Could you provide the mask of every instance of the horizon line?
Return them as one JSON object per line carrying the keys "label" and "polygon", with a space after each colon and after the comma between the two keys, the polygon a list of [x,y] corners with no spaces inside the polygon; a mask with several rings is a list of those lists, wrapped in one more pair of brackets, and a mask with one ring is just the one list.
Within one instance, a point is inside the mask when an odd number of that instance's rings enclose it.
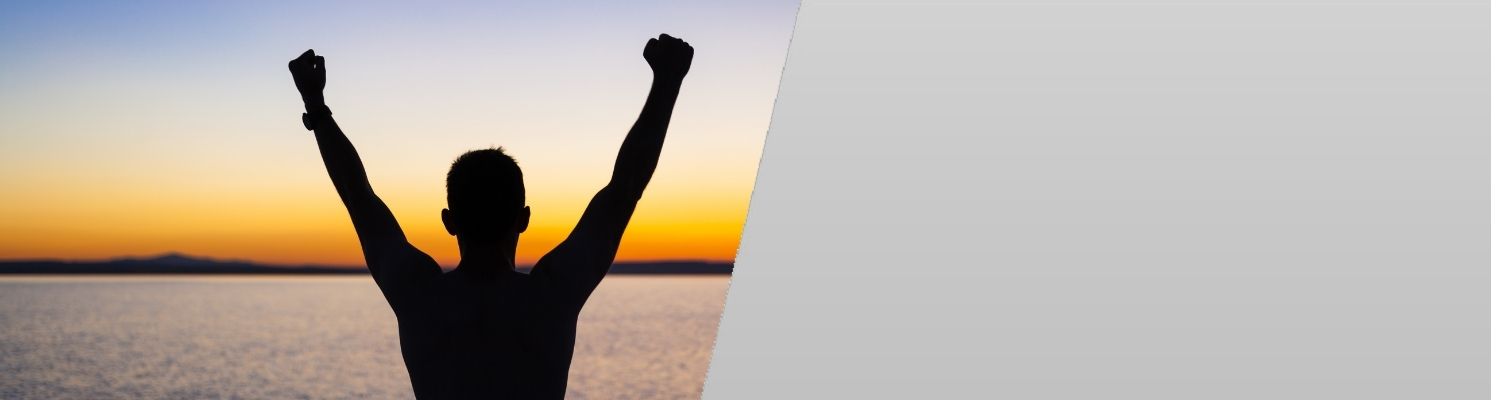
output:
{"label": "horizon line", "polygon": [[[36,258],[0,258],[0,263],[39,262],[82,263],[102,263],[126,261],[149,261],[167,258],[177,258],[195,261],[219,263],[224,264],[248,264],[269,267],[286,267],[291,268],[310,267],[352,269],[368,269],[365,264],[335,264],[306,262],[302,263],[297,262],[289,263],[268,262],[237,258],[223,258],[195,255],[177,251],[169,251],[145,255],[121,255],[98,258],[78,259],[40,257]],[[734,259],[723,260],[695,258],[678,259],[616,260],[614,264],[688,263],[721,264],[734,264]],[[526,264],[517,264],[515,268],[529,268],[534,266],[535,262]],[[456,265],[439,264],[445,269],[455,267]]]}

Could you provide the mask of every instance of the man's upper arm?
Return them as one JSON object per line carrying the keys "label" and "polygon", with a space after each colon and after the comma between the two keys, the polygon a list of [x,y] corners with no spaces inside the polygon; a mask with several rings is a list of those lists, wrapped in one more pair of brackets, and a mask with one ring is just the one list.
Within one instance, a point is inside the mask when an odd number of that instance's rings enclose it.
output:
{"label": "man's upper arm", "polygon": [[393,306],[411,289],[412,283],[441,274],[441,269],[433,259],[409,243],[390,209],[373,192],[352,200],[346,204],[353,221],[368,268],[377,284]]}
{"label": "man's upper arm", "polygon": [[612,264],[629,221],[639,199],[639,193],[622,190],[614,186],[608,186],[593,197],[576,227],[562,243],[539,260],[533,270],[533,274],[553,281],[580,301],[587,298],[602,280]]}

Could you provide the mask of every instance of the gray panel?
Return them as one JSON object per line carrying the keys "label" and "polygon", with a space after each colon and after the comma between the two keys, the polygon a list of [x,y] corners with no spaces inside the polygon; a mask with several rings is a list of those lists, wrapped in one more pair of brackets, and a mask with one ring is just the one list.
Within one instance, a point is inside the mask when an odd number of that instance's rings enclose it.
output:
{"label": "gray panel", "polygon": [[1083,1],[979,2],[867,2],[804,0],[793,38],[704,395],[708,399],[833,398],[1474,399],[1487,397],[1489,368],[1488,3],[1480,1],[1412,2]]}

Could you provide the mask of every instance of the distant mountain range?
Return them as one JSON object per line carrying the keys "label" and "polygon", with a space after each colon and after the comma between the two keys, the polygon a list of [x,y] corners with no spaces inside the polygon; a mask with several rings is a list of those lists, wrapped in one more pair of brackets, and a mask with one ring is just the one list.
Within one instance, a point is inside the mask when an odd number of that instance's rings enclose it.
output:
{"label": "distant mountain range", "polygon": [[[264,264],[242,260],[220,260],[174,253],[168,253],[159,256],[139,258],[133,257],[91,261],[40,260],[10,260],[0,261],[0,274],[368,274],[363,266],[295,265],[282,265]],[[616,263],[610,270],[610,274],[730,274],[733,264],[727,263],[684,261],[640,262]],[[522,271],[530,269],[523,266]]]}

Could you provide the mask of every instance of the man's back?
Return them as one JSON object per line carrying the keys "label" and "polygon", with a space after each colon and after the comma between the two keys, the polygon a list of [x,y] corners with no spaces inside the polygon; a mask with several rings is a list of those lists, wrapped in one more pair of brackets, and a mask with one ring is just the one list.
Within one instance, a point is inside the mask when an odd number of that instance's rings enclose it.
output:
{"label": "man's back", "polygon": [[457,270],[415,284],[408,303],[397,310],[402,352],[416,395],[421,398],[481,397],[486,398],[560,398],[564,395],[576,332],[578,309],[549,287],[543,279],[510,270],[478,277]]}
{"label": "man's back", "polygon": [[612,265],[626,227],[656,167],[675,102],[692,59],[693,48],[681,40],[664,34],[648,41],[642,53],[655,75],[643,109],[623,141],[609,182],[593,198],[564,242],[537,260],[530,275],[514,271],[518,237],[530,224],[530,207],[525,205],[525,190],[519,165],[499,148],[469,151],[456,159],[447,176],[448,206],[441,214],[444,228],[458,240],[461,261],[455,271],[444,273],[436,262],[411,244],[388,206],[374,193],[357,152],[333,118],[322,93],[327,77],[323,58],[310,49],[288,64],[307,111],[302,124],[313,131],[326,169],[351,218],[370,273],[398,317],[402,352],[417,398],[562,398],[565,394],[579,311]]}

